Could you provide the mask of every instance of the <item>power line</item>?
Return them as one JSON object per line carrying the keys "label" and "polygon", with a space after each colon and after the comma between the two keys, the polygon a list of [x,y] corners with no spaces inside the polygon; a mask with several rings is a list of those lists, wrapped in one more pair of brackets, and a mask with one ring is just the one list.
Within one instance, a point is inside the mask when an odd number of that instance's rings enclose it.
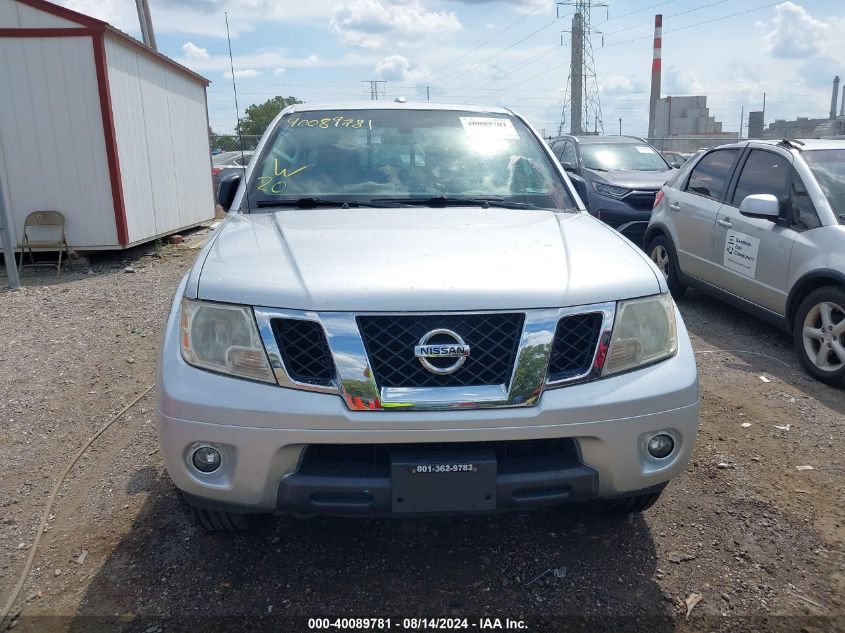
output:
{"label": "power line", "polygon": [[[679,31],[719,21],[769,8],[782,3],[779,1],[772,2],[762,6],[703,21],[680,27],[673,29],[663,31],[664,37],[665,34]],[[606,45],[604,48],[607,48],[635,41],[651,38],[651,35],[647,35]],[[718,0],[721,2],[727,1],[725,0]]]}
{"label": "power line", "polygon": [[[729,0],[717,0],[708,4],[702,5],[683,11],[677,13],[664,16],[664,20],[694,12],[727,2]],[[632,30],[646,26],[652,26],[654,21],[648,21],[626,27],[613,31],[607,32],[606,35],[609,35]]]}
{"label": "power line", "polygon": [[541,32],[547,29],[556,22],[553,20],[543,26],[517,41],[508,46],[491,56],[476,62],[469,67],[455,75],[446,77],[443,82],[448,84],[454,81],[472,71],[479,65],[488,63],[497,57]]}
{"label": "power line", "polygon": [[427,73],[423,78],[429,78],[441,70],[450,66],[456,62],[461,60],[495,39],[532,15],[547,4],[547,0],[541,0],[541,2],[532,10],[493,35],[468,51],[447,63]]}

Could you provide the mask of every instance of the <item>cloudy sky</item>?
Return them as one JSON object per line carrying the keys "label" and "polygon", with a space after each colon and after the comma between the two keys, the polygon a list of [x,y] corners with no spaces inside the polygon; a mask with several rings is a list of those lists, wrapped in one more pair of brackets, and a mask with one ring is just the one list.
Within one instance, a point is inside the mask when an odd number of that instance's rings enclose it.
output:
{"label": "cloudy sky", "polygon": [[[292,95],[309,102],[335,102],[364,97],[361,80],[385,80],[387,98],[425,99],[427,87],[432,101],[505,105],[515,108],[548,133],[557,132],[568,71],[571,7],[544,0],[231,0],[149,0],[160,50],[210,79],[209,104],[211,125],[219,133],[232,130],[235,120],[223,11],[228,11],[241,109],[275,95]],[[739,130],[741,111],[760,109],[766,91],[766,118],[824,117],[829,111],[832,76],[845,73],[845,3],[841,0],[801,0],[778,2],[760,0],[604,0],[610,7],[593,9],[592,22],[599,34],[592,39],[605,131],[618,133],[620,117],[624,134],[646,134],[654,13],[664,14],[663,65],[663,95],[707,94],[710,110],[729,132]],[[61,0],[62,5],[102,18],[139,38],[137,14],[133,0]]]}

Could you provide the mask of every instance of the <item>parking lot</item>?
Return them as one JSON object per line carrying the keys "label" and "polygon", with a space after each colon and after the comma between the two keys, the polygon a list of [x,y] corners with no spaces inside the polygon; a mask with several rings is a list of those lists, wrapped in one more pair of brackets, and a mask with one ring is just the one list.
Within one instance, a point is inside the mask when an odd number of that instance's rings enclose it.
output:
{"label": "parking lot", "polygon": [[[698,630],[834,631],[845,624],[845,395],[808,378],[797,363],[789,335],[692,290],[679,304],[697,352],[703,406],[700,432],[693,461],[652,510],[629,519],[613,519],[570,508],[526,514],[389,520],[277,519],[268,529],[244,536],[207,535],[197,528],[178,499],[158,456],[153,394],[144,397],[98,440],[71,472],[55,504],[32,571],[14,608],[16,631],[102,630],[105,617],[123,623],[131,631],[181,630],[167,625],[169,617],[195,617],[193,631],[209,616],[260,616],[281,631],[289,616],[490,616],[537,619],[535,628],[562,628],[558,616],[570,616],[591,631],[599,617],[645,631]],[[203,230],[181,246],[143,246],[121,254],[92,258],[93,272],[70,272],[57,279],[51,274],[26,272],[20,292],[0,291],[0,418],[4,430],[0,438],[0,597],[4,603],[22,568],[47,498],[63,466],[99,427],[152,383],[165,315],[177,284],[190,265]]]}

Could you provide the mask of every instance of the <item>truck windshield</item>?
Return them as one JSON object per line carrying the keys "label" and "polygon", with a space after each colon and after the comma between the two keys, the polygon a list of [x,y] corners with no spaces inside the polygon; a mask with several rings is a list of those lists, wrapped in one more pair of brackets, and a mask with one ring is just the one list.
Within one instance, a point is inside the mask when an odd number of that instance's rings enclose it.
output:
{"label": "truck windshield", "polygon": [[561,209],[576,208],[560,174],[532,132],[518,118],[503,114],[445,110],[374,109],[303,111],[281,117],[255,164],[242,205],[257,210],[287,206],[310,208],[323,205],[368,204],[375,206],[436,203],[459,204],[463,201],[474,204]]}
{"label": "truck windshield", "polygon": [[586,143],[581,145],[581,150],[583,165],[588,169],[602,171],[646,171],[659,172],[668,171],[670,167],[662,156],[647,144],[627,143]]}
{"label": "truck windshield", "polygon": [[802,156],[809,166],[835,214],[836,214],[840,224],[845,224],[845,149],[833,149],[829,150],[811,150],[802,152]]}

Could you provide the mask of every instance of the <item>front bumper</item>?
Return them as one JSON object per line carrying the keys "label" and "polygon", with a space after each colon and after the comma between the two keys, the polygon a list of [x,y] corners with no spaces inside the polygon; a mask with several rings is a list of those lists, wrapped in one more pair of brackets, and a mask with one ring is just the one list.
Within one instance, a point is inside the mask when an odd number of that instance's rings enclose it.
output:
{"label": "front bumper", "polygon": [[617,200],[593,193],[590,200],[591,205],[589,211],[594,216],[618,231],[634,243],[642,248],[645,234],[652,212],[651,208],[640,208],[631,204],[623,199]]}
{"label": "front bumper", "polygon": [[[694,356],[679,312],[677,316],[680,352],[669,360],[627,374],[546,391],[534,407],[448,411],[350,411],[339,396],[295,390],[223,376],[191,367],[182,360],[178,346],[177,309],[169,317],[160,361],[157,391],[157,414],[162,456],[174,484],[194,499],[248,511],[319,512],[312,503],[314,490],[326,490],[324,485],[314,481],[302,483],[301,462],[305,448],[314,444],[418,444],[509,441],[571,438],[578,450],[578,463],[552,481],[541,481],[537,488],[569,488],[557,501],[618,496],[664,484],[683,470],[692,453],[699,422],[698,385]],[[190,466],[191,451],[202,443],[216,447],[222,455],[222,467],[208,476]],[[676,450],[664,460],[651,459],[644,446],[656,431],[666,431],[675,439]],[[503,509],[545,504],[543,500],[511,504],[512,493],[501,495]],[[379,501],[371,510],[385,508],[383,495],[390,483],[373,481]]]}

